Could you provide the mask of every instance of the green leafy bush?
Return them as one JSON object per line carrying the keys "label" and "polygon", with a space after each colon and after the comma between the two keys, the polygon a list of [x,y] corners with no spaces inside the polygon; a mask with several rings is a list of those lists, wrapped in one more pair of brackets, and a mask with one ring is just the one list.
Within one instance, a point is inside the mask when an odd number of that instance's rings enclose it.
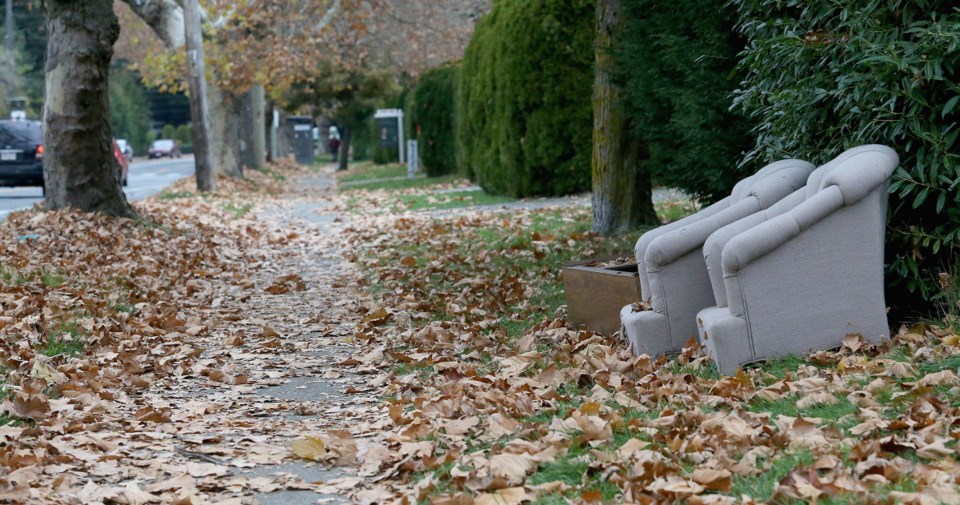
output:
{"label": "green leafy bush", "polygon": [[734,91],[742,76],[736,73],[738,54],[744,47],[743,39],[735,32],[736,10],[725,0],[689,0],[678,2],[665,2],[658,0],[624,0],[625,25],[620,47],[615,52],[618,69],[615,79],[621,82],[626,110],[636,136],[644,145],[646,167],[658,184],[679,189],[711,201],[727,196],[734,184],[757,168],[751,165],[738,166],[742,154],[753,144],[749,123],[743,114],[730,111]]}
{"label": "green leafy bush", "polygon": [[442,176],[456,171],[456,162],[454,128],[455,97],[458,68],[452,65],[447,65],[429,71],[422,75],[418,84],[412,94],[413,98],[411,107],[413,128],[412,133],[418,130],[418,149],[421,162],[429,176]]}
{"label": "green leafy bush", "polygon": [[918,0],[911,2],[882,2],[874,0],[854,0],[843,2],[785,0],[734,0],[740,14],[740,31],[750,41],[741,58],[747,75],[735,105],[758,122],[756,146],[746,155],[746,160],[768,160],[788,155],[822,164],[849,147],[870,143],[888,144],[898,152],[902,161],[891,182],[887,259],[889,263],[888,302],[901,307],[917,300],[917,296],[907,297],[904,288],[930,302],[939,290],[936,278],[956,256],[960,242],[960,125],[960,10],[950,0]]}
{"label": "green leafy bush", "polygon": [[458,162],[464,171],[490,192],[515,196],[564,194],[590,189],[590,163],[592,144],[592,115],[591,102],[595,6],[593,0],[495,0],[491,11],[478,24],[464,57],[459,82],[457,121]]}

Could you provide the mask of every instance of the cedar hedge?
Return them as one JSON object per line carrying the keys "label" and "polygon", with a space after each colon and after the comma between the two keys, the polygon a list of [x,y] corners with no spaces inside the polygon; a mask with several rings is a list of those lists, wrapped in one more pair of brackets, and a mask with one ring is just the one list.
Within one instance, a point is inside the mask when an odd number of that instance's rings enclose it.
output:
{"label": "cedar hedge", "polygon": [[614,54],[618,68],[614,78],[621,84],[625,109],[635,136],[643,145],[645,156],[643,162],[657,184],[677,188],[708,201],[715,201],[728,195],[734,184],[757,169],[755,165],[739,166],[740,157],[753,143],[749,122],[743,113],[730,111],[733,99],[732,93],[743,76],[736,72],[739,52],[744,48],[744,40],[735,30],[737,11],[725,0],[686,0],[679,2],[666,2],[659,0],[623,0],[624,26],[621,43]]}
{"label": "cedar hedge", "polygon": [[453,173],[457,170],[454,128],[454,121],[456,82],[458,75],[458,67],[454,65],[447,65],[430,70],[423,75],[411,94],[413,98],[411,108],[412,125],[411,135],[415,134],[418,140],[418,148],[421,164],[425,167],[427,175],[433,177]]}
{"label": "cedar hedge", "polygon": [[556,195],[589,190],[591,181],[593,49],[595,9],[594,0],[495,0],[491,10],[478,24],[464,57],[459,78],[456,125],[458,163],[462,171],[489,192],[517,197],[536,195]]}

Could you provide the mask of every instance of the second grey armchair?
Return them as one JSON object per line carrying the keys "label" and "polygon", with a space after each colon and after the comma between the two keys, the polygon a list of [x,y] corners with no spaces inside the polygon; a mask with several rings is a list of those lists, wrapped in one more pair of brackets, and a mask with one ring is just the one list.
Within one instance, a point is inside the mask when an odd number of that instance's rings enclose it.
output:
{"label": "second grey armchair", "polygon": [[812,173],[805,187],[766,210],[719,229],[706,242],[703,251],[717,305],[700,311],[697,316],[699,337],[722,374],[731,374],[742,364],[777,356],[837,347],[846,334],[857,333],[874,343],[889,335],[884,298],[883,257],[887,194],[887,181],[899,163],[897,154],[887,146],[869,145],[850,149]]}

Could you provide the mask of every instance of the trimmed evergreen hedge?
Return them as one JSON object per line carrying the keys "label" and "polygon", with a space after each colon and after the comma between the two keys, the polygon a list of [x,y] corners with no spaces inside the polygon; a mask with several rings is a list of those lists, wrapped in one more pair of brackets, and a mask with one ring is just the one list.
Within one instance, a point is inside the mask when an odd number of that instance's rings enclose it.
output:
{"label": "trimmed evergreen hedge", "polygon": [[[891,182],[890,213],[887,237],[888,284],[904,287],[931,303],[941,291],[939,272],[957,273],[960,242],[960,75],[960,12],[951,0],[918,0],[911,2],[879,2],[871,0],[852,0],[845,2],[802,2],[798,0],[733,0],[741,15],[740,27],[749,42],[741,63],[748,72],[736,105],[758,122],[756,144],[746,159],[772,160],[787,155],[823,164],[850,146],[872,143],[888,144],[898,152],[902,161]],[[907,297],[901,288],[888,292],[888,302],[895,306],[911,305],[918,297]]]}
{"label": "trimmed evergreen hedge", "polygon": [[447,65],[428,71],[422,75],[418,84],[411,94],[413,98],[411,107],[413,128],[412,134],[417,134],[420,161],[429,176],[439,176],[455,172],[457,168],[454,128],[456,81],[458,74],[458,66]]}
{"label": "trimmed evergreen hedge", "polygon": [[478,24],[465,54],[460,73],[457,120],[458,161],[463,171],[488,191],[518,197],[534,195],[556,195],[588,190],[591,183],[593,51],[595,8],[593,0],[494,0],[492,10]]}
{"label": "trimmed evergreen hedge", "polygon": [[728,195],[734,184],[757,169],[755,165],[739,166],[742,154],[754,144],[749,123],[743,113],[731,112],[733,92],[743,76],[736,71],[739,53],[744,47],[744,40],[735,30],[737,11],[725,0],[688,0],[673,2],[658,0],[624,0],[625,27],[620,48],[615,55],[619,69],[617,78],[624,92],[624,104],[635,134],[644,147],[646,168],[658,184],[679,189],[713,202]]}

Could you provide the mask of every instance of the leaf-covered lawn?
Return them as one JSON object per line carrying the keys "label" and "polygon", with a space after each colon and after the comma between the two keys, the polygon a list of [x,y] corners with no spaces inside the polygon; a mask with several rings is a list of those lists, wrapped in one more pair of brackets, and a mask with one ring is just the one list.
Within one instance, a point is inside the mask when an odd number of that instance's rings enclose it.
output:
{"label": "leaf-covered lawn", "polygon": [[367,287],[380,303],[364,320],[356,336],[369,347],[361,362],[376,363],[390,373],[383,393],[393,422],[389,458],[383,463],[397,483],[393,488],[408,500],[433,503],[608,502],[671,503],[960,503],[956,441],[960,436],[959,339],[952,330],[926,324],[900,329],[891,342],[875,348],[856,336],[838,338],[836,351],[782,358],[721,378],[695,344],[673,357],[633,356],[620,340],[565,326],[560,270],[564,261],[630,251],[639,231],[604,240],[590,233],[588,209],[557,208],[505,213],[469,213],[443,219],[414,215],[357,217],[348,228],[349,258],[361,266]]}

